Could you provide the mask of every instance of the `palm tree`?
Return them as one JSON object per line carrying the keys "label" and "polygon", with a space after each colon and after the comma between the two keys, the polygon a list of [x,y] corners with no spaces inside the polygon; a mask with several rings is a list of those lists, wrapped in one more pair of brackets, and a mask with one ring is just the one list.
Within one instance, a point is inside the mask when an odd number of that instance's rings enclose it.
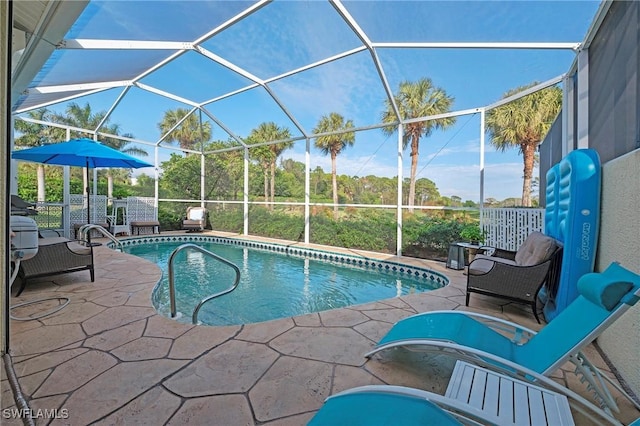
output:
{"label": "palm tree", "polygon": [[[265,150],[264,146],[253,150],[254,158],[258,158],[263,168],[265,179],[265,201],[269,201],[268,186],[268,169],[271,173],[270,186],[270,199],[272,203],[274,202],[275,186],[275,172],[277,159],[283,151],[293,146],[293,142],[283,142],[275,144],[267,145]],[[263,122],[257,128],[252,130],[249,139],[253,143],[259,143],[286,139],[291,137],[289,129],[279,127],[275,122]]]}
{"label": "palm tree", "polygon": [[[62,129],[29,122],[18,119],[15,122],[15,129],[22,135],[15,139],[16,146],[34,147],[64,139],[65,131]],[[44,164],[37,164],[37,202],[46,202],[45,168]],[[27,112],[28,117],[34,119],[42,121],[52,121],[52,113],[45,108]]]}
{"label": "palm tree", "polygon": [[[176,128],[169,134],[166,140],[170,142],[177,142],[181,148],[194,150],[198,145],[210,140],[211,136],[211,124],[208,122],[202,122],[195,114],[191,114]],[[159,129],[163,135],[167,133],[190,112],[187,109],[177,108],[178,109],[166,111],[162,120],[158,125]],[[185,152],[186,156],[190,153]]]}
{"label": "palm tree", "polygon": [[[263,173],[264,185],[264,198],[265,202],[269,202],[269,172],[271,160],[273,154],[269,147],[263,145],[258,147],[250,149],[250,156],[257,161],[262,169]],[[253,139],[251,136],[246,139],[249,144],[258,143],[258,141]]]}
{"label": "palm tree", "polygon": [[[107,112],[101,111],[93,114],[89,102],[82,107],[75,103],[69,103],[66,109],[66,115],[58,115],[54,116],[54,121],[76,127],[84,129],[116,135],[120,135],[120,127],[118,124],[110,123],[109,119],[105,119]],[[145,150],[133,145],[127,141],[115,138],[107,137],[100,137],[100,142],[115,149],[127,154],[141,156],[147,156],[148,154]],[[106,173],[108,185],[108,198],[113,199],[113,182],[115,171],[111,169],[107,169]],[[123,137],[133,138],[133,134],[125,133]],[[88,187],[88,182],[84,182],[84,187]],[[83,179],[86,180],[86,174],[83,173]]]}
{"label": "palm tree", "polygon": [[[336,166],[336,160],[337,156],[345,148],[354,144],[355,140],[355,133],[347,131],[346,132],[320,136],[315,139],[315,146],[325,155],[330,154],[332,166],[332,184],[334,211],[334,218],[338,218],[338,196]],[[322,116],[316,127],[313,130],[314,134],[337,132],[348,130],[354,128],[352,119],[345,122],[344,117],[337,113],[333,112],[328,115]]]}
{"label": "palm tree", "polygon": [[[491,138],[491,142],[497,149],[504,151],[509,148],[518,147],[524,161],[523,174],[522,205],[531,207],[531,185],[534,166],[536,149],[550,129],[562,106],[562,90],[557,87],[549,87],[495,108],[488,113],[486,119],[486,125]],[[502,98],[507,98],[539,83],[534,83],[508,91]]]}
{"label": "palm tree", "polygon": [[[444,89],[434,86],[430,78],[423,78],[415,82],[404,81],[400,83],[398,92],[394,96],[394,100],[397,106],[402,120],[410,119],[442,114],[450,111],[454,98],[447,95]],[[422,136],[427,137],[431,135],[434,129],[446,129],[455,123],[455,117],[447,117],[434,120],[404,124],[403,145],[404,150],[411,142],[411,171],[408,202],[410,212],[413,212],[413,207],[415,200],[415,186],[419,152],[419,143]],[[395,123],[399,120],[393,109],[391,101],[387,99],[385,103],[385,109],[381,117],[383,123]],[[387,135],[393,135],[398,128],[394,125],[382,127],[383,132]]]}

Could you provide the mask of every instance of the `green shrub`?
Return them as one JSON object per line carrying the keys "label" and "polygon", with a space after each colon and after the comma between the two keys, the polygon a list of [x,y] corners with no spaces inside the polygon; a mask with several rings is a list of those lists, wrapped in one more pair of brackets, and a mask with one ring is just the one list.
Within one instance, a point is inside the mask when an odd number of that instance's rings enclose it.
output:
{"label": "green shrub", "polygon": [[[321,208],[314,208],[310,221],[310,243],[393,254],[396,250],[396,224],[395,211],[366,209],[366,208],[345,210],[338,220],[333,219],[333,209]],[[441,260],[446,259],[449,245],[453,242],[466,240],[460,234],[470,224],[477,224],[476,218],[427,214],[407,216],[403,222],[403,254],[407,256]],[[301,210],[282,208],[268,209],[262,206],[251,206],[249,213],[249,234],[292,241],[304,241],[304,218]],[[229,232],[239,233],[243,232],[243,208],[234,205],[230,207],[209,209],[209,216],[212,229]],[[162,203],[158,213],[162,229],[180,229],[186,209],[185,203]]]}
{"label": "green shrub", "polygon": [[336,220],[323,214],[312,216],[310,238],[311,243],[389,253],[395,252],[395,222],[389,219],[388,215],[375,215],[357,214],[352,211],[350,219]]}
{"label": "green shrub", "polygon": [[482,231],[477,223],[466,224],[460,233],[460,236],[463,241],[472,242],[478,242],[483,243],[486,236],[483,230]]}
{"label": "green shrub", "polygon": [[174,230],[178,230],[182,228],[182,221],[184,218],[184,214],[181,215],[176,213],[171,209],[163,208],[162,205],[158,209],[158,220],[160,223],[160,229],[164,231]]}
{"label": "green shrub", "polygon": [[304,236],[304,218],[301,216],[283,212],[278,210],[270,211],[262,207],[255,207],[250,210],[249,233],[253,235],[258,235],[271,238],[276,238],[293,241],[302,241]]}

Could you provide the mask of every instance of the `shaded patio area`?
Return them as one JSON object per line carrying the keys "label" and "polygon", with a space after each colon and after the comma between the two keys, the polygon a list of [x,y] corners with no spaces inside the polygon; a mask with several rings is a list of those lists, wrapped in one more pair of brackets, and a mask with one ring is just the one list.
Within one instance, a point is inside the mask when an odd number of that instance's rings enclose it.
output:
{"label": "shaded patio area", "polygon": [[[52,316],[30,321],[11,321],[11,357],[22,391],[32,410],[54,410],[68,418],[36,419],[36,424],[115,424],[298,425],[306,423],[329,395],[351,387],[369,384],[397,384],[443,393],[454,366],[454,359],[442,356],[425,356],[398,350],[367,360],[363,356],[395,321],[418,312],[446,309],[468,309],[508,319],[534,329],[539,328],[528,307],[477,295],[472,295],[470,308],[464,306],[465,277],[462,272],[446,269],[442,263],[402,257],[403,262],[432,269],[449,277],[451,285],[434,291],[346,308],[255,324],[221,327],[199,326],[178,323],[157,314],[150,301],[152,289],[162,275],[157,266],[145,260],[100,246],[95,249],[96,281],[91,284],[87,271],[32,280],[21,297],[11,299],[12,304],[47,297],[70,297],[70,304]],[[588,394],[568,365],[552,378],[581,394]],[[621,415],[617,416],[624,424],[640,417],[640,412],[620,396]],[[2,408],[16,408],[3,364],[2,379]],[[52,308],[57,302],[48,302],[42,305],[14,310],[13,315],[22,317]],[[611,369],[591,345],[588,354],[594,363],[609,374]],[[3,425],[21,425],[22,419],[3,417]],[[591,424],[589,419],[576,415],[576,425]],[[394,256],[366,253],[371,257],[388,259]]]}

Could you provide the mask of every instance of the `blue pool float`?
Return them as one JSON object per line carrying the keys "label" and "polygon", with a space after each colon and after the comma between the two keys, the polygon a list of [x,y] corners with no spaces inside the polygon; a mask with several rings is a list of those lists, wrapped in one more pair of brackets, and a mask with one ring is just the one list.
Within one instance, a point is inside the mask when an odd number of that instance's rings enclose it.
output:
{"label": "blue pool float", "polygon": [[556,288],[545,288],[541,295],[544,306],[543,310],[546,320],[550,321],[572,302],[578,296],[577,281],[581,276],[594,270],[599,227],[601,180],[601,170],[599,157],[596,151],[591,149],[580,149],[573,151],[547,172],[545,220],[545,234],[562,242],[564,246],[559,283]]}

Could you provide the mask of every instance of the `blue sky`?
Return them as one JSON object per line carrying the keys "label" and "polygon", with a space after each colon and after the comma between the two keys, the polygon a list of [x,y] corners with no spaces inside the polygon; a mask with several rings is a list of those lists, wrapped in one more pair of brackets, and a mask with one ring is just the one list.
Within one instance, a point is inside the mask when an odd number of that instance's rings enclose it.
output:
{"label": "blue sky", "polygon": [[[343,4],[372,42],[466,42],[581,42],[599,4],[594,1],[413,1],[356,1]],[[317,1],[276,1],[203,43],[203,47],[263,80],[360,46],[360,42],[330,4]],[[497,101],[507,90],[537,81],[544,81],[566,72],[574,59],[573,51],[473,49],[401,49],[379,48],[377,54],[390,87],[395,91],[401,81],[428,77],[455,99],[453,111],[481,107]],[[270,83],[272,91],[308,133],[323,115],[336,111],[360,127],[378,123],[385,94],[370,53],[365,50],[334,62]],[[66,38],[110,38],[138,40],[192,41],[250,4],[237,2],[114,2],[91,3]],[[441,194],[479,201],[479,115],[459,117],[456,126],[421,140],[418,176],[434,180]],[[200,103],[250,84],[250,80],[192,51],[143,79],[143,83]],[[90,52],[68,51],[57,53],[56,66],[40,77],[44,85],[65,78],[65,66],[80,54],[93,54],[74,69],[75,75],[97,75],[109,80],[126,79],[168,54],[164,51],[110,51]],[[262,122],[273,121],[299,135],[295,125],[261,87],[205,106],[235,134],[243,138]],[[355,145],[338,156],[338,174],[397,176],[397,137],[387,137],[379,129],[357,133]],[[137,138],[154,142],[161,136],[157,126],[166,110],[186,107],[181,103],[132,87],[110,119]],[[506,153],[496,152],[486,140],[485,198],[520,197],[522,188],[522,160],[515,149]],[[79,104],[90,102],[94,111],[107,110],[122,90],[115,89],[75,100]],[[312,148],[311,168],[318,166],[330,172],[330,160]],[[282,156],[304,162],[304,140]],[[214,123],[213,138],[226,140],[229,136]],[[408,150],[404,153],[403,176],[409,177],[410,158]],[[161,150],[161,160],[168,157],[170,150]]]}

